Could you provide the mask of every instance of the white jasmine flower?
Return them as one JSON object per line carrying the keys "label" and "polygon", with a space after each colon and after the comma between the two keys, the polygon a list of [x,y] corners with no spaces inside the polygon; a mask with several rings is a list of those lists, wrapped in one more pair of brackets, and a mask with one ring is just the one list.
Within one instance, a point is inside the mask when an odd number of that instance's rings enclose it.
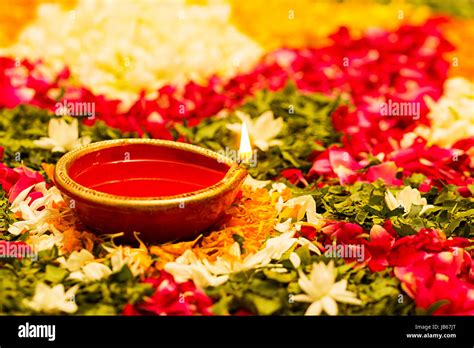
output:
{"label": "white jasmine flower", "polygon": [[269,191],[269,193],[270,195],[276,192],[281,194],[287,187],[284,183],[274,183],[273,182],[272,187]]}
{"label": "white jasmine flower", "polygon": [[211,75],[230,77],[252,68],[264,52],[258,43],[240,32],[231,22],[231,5],[223,2],[198,5],[189,5],[185,0],[125,1],[79,0],[73,9],[66,9],[59,4],[39,4],[36,18],[20,33],[19,37],[12,46],[1,50],[0,54],[17,57],[26,57],[32,60],[42,59],[50,72],[59,72],[66,64],[79,85],[88,87],[94,94],[103,94],[112,99],[122,100],[126,108],[132,104],[142,89],[150,93],[166,84],[181,85],[191,80],[202,83]]}
{"label": "white jasmine flower", "polygon": [[75,251],[70,254],[67,260],[63,257],[59,258],[58,261],[62,266],[71,272],[68,278],[82,282],[94,282],[108,277],[115,271],[104,264],[96,261],[93,255],[87,250],[83,248],[80,252]]}
{"label": "white jasmine flower", "polygon": [[21,215],[24,220],[15,222],[8,227],[8,232],[14,235],[18,235],[26,231],[30,231],[34,233],[41,234],[47,231],[49,226],[47,222],[49,219],[49,212],[46,210],[41,211],[33,210],[25,201],[19,204],[18,210],[21,211]]}
{"label": "white jasmine flower", "polygon": [[[198,288],[203,288],[207,286],[218,286],[224,283],[228,280],[228,275],[230,274],[245,269],[242,263],[238,261],[232,261],[219,257],[212,264],[206,260],[199,260],[191,250],[188,250],[173,262],[167,263],[164,268],[167,272],[171,273],[177,282],[181,283],[186,281],[192,279],[195,284]],[[230,252],[235,254],[237,260],[240,259],[240,248],[238,243],[234,243],[231,248]]]}
{"label": "white jasmine flower", "polygon": [[[45,250],[49,250],[56,246],[61,247],[62,245],[63,237],[62,233],[56,230],[55,232],[47,234],[37,235],[31,235],[27,243],[37,252]],[[49,229],[51,230],[55,226],[49,225]]]}
{"label": "white jasmine flower", "polygon": [[297,239],[297,243],[301,246],[308,246],[308,249],[313,252],[319,255],[321,255],[321,252],[317,246],[307,239],[302,237],[300,237]]}
{"label": "white jasmine flower", "polygon": [[63,257],[57,258],[60,265],[71,272],[68,278],[82,282],[91,282],[100,280],[109,276],[112,274],[112,270],[108,267],[100,262],[94,261],[95,259],[93,255],[86,249],[83,249],[78,252],[74,251],[70,254],[68,258]]}
{"label": "white jasmine flower", "polygon": [[198,288],[204,288],[208,286],[213,286],[213,287],[221,285],[228,280],[228,275],[217,275],[213,274],[201,263],[197,262],[190,265],[181,264],[178,262],[173,263],[169,263],[165,266],[165,270],[173,275],[175,279],[178,283],[184,282],[191,279]]}
{"label": "white jasmine flower", "polygon": [[285,202],[281,199],[277,202],[276,207],[279,213],[286,207],[291,208],[299,207],[295,217],[298,222],[303,219],[306,214],[307,221],[312,224],[317,224],[321,221],[321,216],[316,213],[316,203],[314,199],[311,195],[304,195],[299,197],[291,198]]}
{"label": "white jasmine flower", "polygon": [[237,242],[231,246],[229,252],[235,257],[231,260],[219,257],[212,263],[207,260],[199,260],[191,250],[188,250],[173,262],[167,263],[164,268],[165,270],[173,275],[177,282],[184,282],[190,279],[200,288],[208,286],[217,286],[225,283],[228,279],[229,274],[250,269],[268,265],[274,259],[278,259],[290,248],[298,241],[291,237],[292,233],[289,233],[267,240],[264,248],[255,254],[250,254],[243,261],[241,258],[240,248]]}
{"label": "white jasmine flower", "polygon": [[80,270],[70,273],[69,278],[75,280],[83,282],[92,282],[100,280],[108,277],[112,274],[112,270],[104,264],[97,262],[90,262],[80,268]]}
{"label": "white jasmine flower", "polygon": [[[241,258],[240,247],[236,242],[230,248],[229,253],[234,257],[230,260],[219,256],[213,263],[205,259],[201,260],[196,257],[196,255],[189,249],[173,262],[167,263],[164,268],[167,272],[171,273],[177,282],[181,283],[191,279],[199,289],[208,286],[217,286],[226,282],[230,274],[241,271],[268,266],[271,262],[280,260],[283,255],[295,245],[304,245],[311,244],[310,251],[320,252],[311,242],[303,238],[294,238],[294,230],[276,237],[268,239],[265,244],[264,248],[256,253],[247,255],[244,259]],[[279,264],[271,264],[275,267]],[[283,272],[279,268],[277,272]]]}
{"label": "white jasmine flower", "polygon": [[[58,209],[54,208],[53,204],[61,202],[63,199],[58,189],[54,186],[46,190],[45,181],[31,186],[22,191],[15,199],[12,203],[10,210],[15,213],[20,212],[21,214],[22,221],[18,221],[9,226],[8,230],[11,234],[18,235],[25,231],[29,231],[39,235],[47,231],[49,227],[48,221],[56,214],[58,213]],[[32,190],[43,193],[43,197],[38,198],[30,204],[31,198],[27,196]]]}
{"label": "white jasmine flower", "polygon": [[[444,93],[438,101],[435,101],[429,97],[425,97],[425,101],[430,110],[428,116],[431,121],[431,127],[424,127],[425,138],[429,140],[429,143],[439,145],[443,147],[450,147],[459,140],[468,138],[474,136],[474,83],[464,78],[459,77],[446,80],[444,86]],[[419,127],[415,130],[419,133],[418,129],[422,127]]]}
{"label": "white jasmine flower", "polygon": [[49,314],[55,314],[63,312],[66,313],[71,314],[77,311],[78,307],[74,301],[74,297],[78,287],[77,285],[70,288],[65,292],[63,284],[59,284],[53,287],[50,287],[43,282],[37,284],[33,298],[30,300],[25,299],[24,301],[25,305],[37,312],[41,312]]}
{"label": "white jasmine flower", "polygon": [[121,271],[124,266],[127,265],[133,275],[137,276],[144,273],[146,269],[150,266],[152,262],[148,254],[148,250],[144,244],[140,243],[140,248],[134,248],[126,246],[121,246],[114,248],[103,246],[103,247],[109,254],[108,256],[110,260],[113,273]]}
{"label": "white jasmine flower", "polygon": [[347,286],[346,279],[335,282],[336,278],[333,262],[332,261],[327,265],[322,262],[318,263],[314,263],[309,278],[301,271],[299,273],[300,277],[298,283],[305,294],[298,294],[293,297],[294,301],[311,303],[304,315],[320,315],[323,311],[330,315],[338,315],[338,309],[337,302],[346,303],[356,305],[360,305],[361,301],[357,299],[355,294],[346,290]]}
{"label": "white jasmine flower", "polygon": [[243,184],[244,185],[249,187],[253,190],[259,189],[264,187],[271,183],[271,180],[259,180],[255,179],[249,174],[246,178]]}
{"label": "white jasmine flower", "polygon": [[75,272],[80,270],[84,266],[88,263],[94,261],[94,257],[87,249],[83,249],[79,251],[73,251],[66,260],[64,257],[59,258],[58,261],[63,267],[67,269],[71,272]]}
{"label": "white jasmine flower", "polygon": [[252,255],[250,255],[246,258],[245,263],[250,267],[248,268],[261,267],[267,265],[273,260],[279,260],[283,255],[285,253],[297,243],[298,239],[293,237],[294,235],[294,231],[284,233],[276,237],[267,240],[263,249]]}
{"label": "white jasmine flower", "polygon": [[79,138],[79,127],[77,119],[73,119],[70,124],[62,118],[52,118],[49,123],[48,130],[48,136],[34,141],[35,145],[41,148],[49,149],[53,152],[67,152],[79,146],[88,144],[91,140],[89,136]]}
{"label": "white jasmine flower", "polygon": [[291,227],[292,227],[291,218],[289,218],[285,221],[280,223],[277,223],[274,227],[275,230],[279,232],[284,233],[290,231]]}
{"label": "white jasmine flower", "polygon": [[385,201],[389,209],[393,210],[399,207],[404,209],[405,213],[409,213],[413,205],[423,206],[420,215],[427,211],[427,210],[433,206],[427,204],[427,200],[425,198],[421,198],[421,193],[416,189],[406,186],[400,191],[396,193],[396,196],[393,195],[389,189],[385,194]]}
{"label": "white jasmine flower", "polygon": [[302,246],[307,245],[308,249],[316,253],[320,254],[320,250],[315,245],[305,238],[299,237],[300,238],[293,237],[297,229],[293,229],[288,232],[281,234],[281,235],[267,240],[263,249],[254,254],[248,255],[244,261],[246,266],[250,268],[258,267],[262,267],[267,265],[274,260],[280,260],[283,255],[289,250],[296,245]]}
{"label": "white jasmine flower", "polygon": [[[252,119],[250,116],[240,111],[235,112],[242,122],[246,124],[252,143],[262,151],[267,151],[272,146],[282,145],[281,139],[280,141],[275,139],[282,130],[284,123],[282,118],[275,119],[272,111],[268,110],[256,118]],[[242,127],[241,123],[227,124],[227,128],[236,133],[240,134]]]}

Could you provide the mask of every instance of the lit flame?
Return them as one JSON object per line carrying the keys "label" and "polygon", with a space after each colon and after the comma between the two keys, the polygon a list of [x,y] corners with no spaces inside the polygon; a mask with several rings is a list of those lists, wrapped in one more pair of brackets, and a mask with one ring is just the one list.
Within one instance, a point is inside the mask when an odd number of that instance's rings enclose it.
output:
{"label": "lit flame", "polygon": [[243,122],[242,126],[240,144],[239,153],[239,157],[242,163],[248,163],[250,160],[252,156],[252,148],[250,142],[250,138],[249,136],[247,127],[245,122]]}

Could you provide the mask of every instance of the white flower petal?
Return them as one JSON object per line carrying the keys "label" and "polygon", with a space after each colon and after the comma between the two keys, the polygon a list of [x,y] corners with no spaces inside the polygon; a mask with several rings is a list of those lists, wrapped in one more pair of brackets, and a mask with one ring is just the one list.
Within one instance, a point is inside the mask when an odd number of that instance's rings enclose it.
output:
{"label": "white flower petal", "polygon": [[332,298],[328,296],[326,296],[320,301],[324,311],[330,315],[335,316],[333,315],[337,315],[338,311],[338,307],[336,301]]}
{"label": "white flower petal", "polygon": [[246,178],[243,184],[253,189],[254,190],[258,189],[263,188],[272,182],[270,181],[272,180],[259,180],[255,179],[249,174]]}
{"label": "white flower petal", "polygon": [[319,316],[321,313],[323,308],[321,302],[317,301],[315,302],[313,302],[307,309],[305,313],[305,315],[310,316]]}
{"label": "white flower petal", "polygon": [[291,253],[289,259],[292,264],[296,269],[300,267],[301,263],[301,259],[300,258],[295,252]]}
{"label": "white flower petal", "polygon": [[[246,124],[251,140],[254,146],[265,152],[269,149],[269,147],[281,144],[281,141],[274,139],[281,131],[284,125],[284,122],[282,118],[274,119],[273,112],[270,109],[259,116],[253,119],[248,115],[241,111],[236,111],[235,114],[242,122]],[[241,124],[231,124],[226,127],[236,133],[240,134],[241,128]]]}
{"label": "white flower petal", "polygon": [[71,314],[77,311],[78,308],[73,298],[79,286],[73,286],[65,293],[63,284],[59,284],[53,287],[50,287],[44,283],[40,282],[36,287],[32,300],[25,299],[24,301],[25,305],[37,312],[43,312],[49,314],[53,314],[63,312]]}
{"label": "white flower petal", "polygon": [[109,276],[112,274],[112,270],[108,267],[98,262],[91,262],[82,267],[82,272],[84,273],[86,282],[87,281],[95,281],[100,280]]}

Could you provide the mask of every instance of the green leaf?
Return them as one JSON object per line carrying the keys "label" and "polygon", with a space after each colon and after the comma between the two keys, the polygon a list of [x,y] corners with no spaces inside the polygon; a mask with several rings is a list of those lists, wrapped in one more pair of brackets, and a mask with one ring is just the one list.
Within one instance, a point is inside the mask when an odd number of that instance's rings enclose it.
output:
{"label": "green leaf", "polygon": [[124,265],[120,271],[116,273],[115,273],[110,277],[114,280],[118,282],[125,282],[133,279],[134,278],[133,274],[130,270],[128,266],[129,265]]}
{"label": "green leaf", "polygon": [[280,283],[289,283],[297,278],[297,274],[293,271],[282,273],[269,270],[264,270],[263,272],[268,279],[271,279],[276,281]]}
{"label": "green leaf", "polygon": [[253,294],[249,295],[256,308],[258,314],[261,315],[269,315],[273,314],[279,310],[281,308],[281,304],[279,300],[275,298],[268,298]]}
{"label": "green leaf", "polygon": [[301,265],[303,266],[307,265],[311,263],[311,256],[308,245],[304,245],[304,246],[299,247],[295,252],[299,257],[301,261]]}
{"label": "green leaf", "polygon": [[51,265],[47,265],[46,268],[45,277],[44,279],[51,282],[53,284],[57,284],[61,282],[65,279],[69,272],[65,269]]}

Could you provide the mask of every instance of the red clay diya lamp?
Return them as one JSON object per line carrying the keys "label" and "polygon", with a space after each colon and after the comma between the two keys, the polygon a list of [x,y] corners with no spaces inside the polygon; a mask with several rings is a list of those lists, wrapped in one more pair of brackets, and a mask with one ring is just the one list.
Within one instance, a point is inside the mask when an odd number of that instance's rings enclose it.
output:
{"label": "red clay diya lamp", "polygon": [[74,201],[74,209],[84,225],[99,233],[111,233],[124,232],[124,240],[134,241],[133,232],[140,232],[140,238],[150,242],[164,242],[191,238],[211,227],[234,201],[247,174],[244,167],[222,155],[194,145],[170,141],[147,139],[121,139],[93,143],[67,153],[58,161],[55,171],[55,179],[57,186],[63,194]]}

